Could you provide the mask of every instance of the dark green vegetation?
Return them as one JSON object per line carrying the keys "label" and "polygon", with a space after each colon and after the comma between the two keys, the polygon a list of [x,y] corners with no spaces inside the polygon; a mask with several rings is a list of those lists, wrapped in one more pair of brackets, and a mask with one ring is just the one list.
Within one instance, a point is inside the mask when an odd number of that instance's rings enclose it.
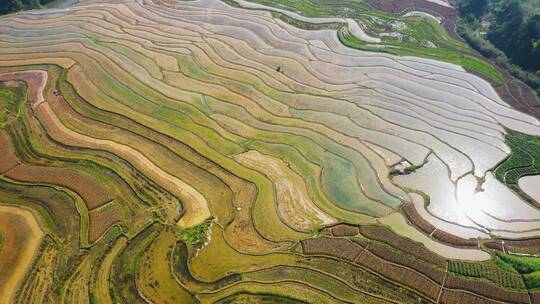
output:
{"label": "dark green vegetation", "polygon": [[526,175],[534,175],[540,173],[540,138],[510,130],[507,130],[506,141],[512,150],[512,154],[495,169],[495,174],[498,179],[516,190],[519,178]]}
{"label": "dark green vegetation", "polygon": [[520,256],[509,255],[499,254],[498,257],[505,263],[509,265],[521,274],[522,274],[526,285],[528,289],[540,289],[540,258],[536,257]]}
{"label": "dark green vegetation", "polygon": [[509,70],[512,74],[525,82],[538,92],[540,91],[540,1],[536,0],[521,1],[515,0],[457,0],[458,7],[463,17],[459,23],[459,30],[461,35],[476,49],[485,56],[493,59],[502,67]]}
{"label": "dark green vegetation", "polygon": [[23,10],[34,9],[40,8],[45,5],[50,3],[56,0],[4,0],[0,6],[0,14],[6,14],[15,12]]}
{"label": "dark green vegetation", "polygon": [[212,222],[206,222],[191,228],[180,230],[177,234],[180,240],[184,241],[187,245],[198,246],[203,245],[208,239],[208,231]]}
{"label": "dark green vegetation", "polygon": [[[465,44],[450,37],[445,31],[443,26],[430,18],[420,17],[410,17],[392,16],[374,12],[366,1],[349,1],[343,0],[339,1],[311,0],[292,1],[286,0],[271,1],[265,0],[251,0],[258,3],[289,10],[310,17],[334,17],[353,18],[362,24],[369,35],[376,37],[381,37],[381,43],[369,43],[360,40],[348,32],[347,27],[343,25],[338,32],[340,40],[347,46],[363,50],[389,53],[400,56],[414,56],[439,60],[460,65],[467,69],[478,73],[498,83],[502,83],[502,78],[498,71],[489,63],[473,56],[472,50]],[[311,28],[314,26],[305,25],[301,22],[286,16],[279,16],[285,21],[295,26]],[[335,28],[335,23],[325,25],[315,25],[319,27],[324,26],[328,28]]]}

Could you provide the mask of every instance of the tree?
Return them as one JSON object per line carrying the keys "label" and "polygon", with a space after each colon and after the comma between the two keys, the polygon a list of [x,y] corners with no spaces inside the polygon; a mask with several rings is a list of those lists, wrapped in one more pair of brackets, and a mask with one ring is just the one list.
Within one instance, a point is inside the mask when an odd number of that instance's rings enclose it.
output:
{"label": "tree", "polygon": [[519,43],[520,47],[521,56],[519,56],[520,60],[527,69],[533,71],[540,69],[540,14],[536,14],[528,19],[523,31],[522,32],[522,36]]}
{"label": "tree", "polygon": [[24,5],[25,9],[31,9],[40,8],[41,6],[40,1],[38,0],[22,0],[22,1]]}
{"label": "tree", "polygon": [[22,10],[24,7],[23,2],[22,4],[21,0],[8,0],[7,3],[4,4],[0,6],[0,14],[6,14]]}
{"label": "tree", "polygon": [[503,3],[502,7],[495,15],[495,19],[488,33],[488,39],[497,47],[512,57],[513,46],[515,46],[516,38],[516,34],[520,33],[523,24],[524,14],[521,6],[518,0],[512,0]]}
{"label": "tree", "polygon": [[485,12],[487,7],[488,1],[489,0],[460,0],[459,2],[458,0],[458,5],[459,9],[463,16],[471,15],[477,18],[482,16]]}

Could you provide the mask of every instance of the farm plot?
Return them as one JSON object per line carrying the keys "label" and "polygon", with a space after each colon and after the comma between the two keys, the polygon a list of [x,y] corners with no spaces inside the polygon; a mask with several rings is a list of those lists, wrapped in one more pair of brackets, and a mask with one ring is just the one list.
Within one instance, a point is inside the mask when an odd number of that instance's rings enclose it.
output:
{"label": "farm plot", "polygon": [[12,122],[20,113],[20,109],[25,99],[25,84],[21,82],[12,81],[8,82],[0,82],[0,128],[4,128]]}
{"label": "farm plot", "polygon": [[483,280],[467,279],[458,276],[448,275],[445,282],[445,288],[466,290],[479,295],[496,300],[508,303],[529,303],[529,298],[528,293],[503,289],[496,286]]}
{"label": "farm plot", "polygon": [[119,238],[111,248],[110,250],[103,259],[100,266],[97,269],[97,275],[95,275],[95,291],[94,293],[96,298],[100,299],[103,303],[112,304],[111,291],[112,287],[110,286],[111,270],[114,260],[121,251],[125,248],[126,244],[126,238]]}
{"label": "farm plot", "polygon": [[[509,107],[485,81],[450,63],[348,48],[339,38],[368,39],[399,16],[350,16],[339,3],[296,1],[271,12],[251,2],[204,0],[177,2],[153,0],[120,2],[83,0],[71,8],[24,12],[0,18],[0,93],[15,101],[2,104],[0,146],[0,194],[13,204],[32,208],[49,235],[38,260],[16,294],[21,301],[43,299],[51,302],[104,303],[270,301],[286,299],[292,302],[350,303],[484,301],[524,302],[538,277],[534,270],[520,274],[500,269],[485,249],[492,234],[509,238],[540,236],[537,211],[500,183],[498,164],[509,173],[518,166],[505,168],[504,159],[518,154],[504,141],[516,133],[531,146],[540,132],[540,122]],[[420,31],[460,50],[464,46],[424,27]],[[532,242],[528,249],[537,249],[534,240],[497,242],[502,251],[511,251],[518,242]],[[345,14],[345,18],[326,19],[328,13]],[[362,4],[349,3],[356,12],[366,9]],[[486,261],[477,266],[456,260]],[[286,11],[289,5],[311,13]],[[406,27],[422,24],[413,20],[405,20]],[[348,24],[348,32],[338,28],[337,23]],[[531,158],[522,167],[535,167]],[[446,61],[467,61],[453,57]]]}
{"label": "farm plot", "polygon": [[[83,240],[86,239],[86,231],[88,223],[87,213],[87,209],[91,210],[101,206],[109,202],[114,198],[124,197],[131,200],[134,199],[123,188],[124,184],[114,186],[110,172],[100,172],[96,166],[80,165],[76,165],[69,161],[59,158],[57,154],[48,160],[42,158],[37,158],[39,147],[36,151],[37,142],[29,140],[26,135],[28,131],[25,124],[19,121],[12,125],[9,131],[14,138],[10,140],[17,148],[19,154],[23,155],[24,159],[24,163],[18,164],[5,173],[5,176],[13,180],[21,181],[26,183],[47,184],[57,187],[61,187],[74,195],[77,202],[79,201],[78,197],[81,196],[83,204],[76,204],[81,217],[81,227]],[[102,234],[111,225],[104,225],[101,230],[92,230],[91,240],[94,240]],[[7,151],[6,159],[14,159],[13,151]],[[95,218],[91,217],[90,222],[91,226],[96,227],[92,222]],[[27,72],[24,76],[29,78],[30,72]],[[18,71],[11,74],[14,75],[20,75]],[[4,138],[1,140],[5,141],[8,139]],[[111,185],[105,183],[107,180]],[[120,220],[117,216],[115,220]],[[32,164],[34,161],[36,165]]]}
{"label": "farm plot", "polygon": [[525,193],[538,202],[539,200],[540,202],[540,194],[539,190],[538,185],[540,185],[540,176],[536,175],[534,176],[526,176],[519,179],[518,184],[519,186]]}
{"label": "farm plot", "polygon": [[320,255],[335,256],[353,263],[360,255],[364,248],[357,244],[349,240],[343,239],[327,238],[321,237],[323,238],[317,238],[307,239],[302,241],[302,249],[304,254],[311,255]]}
{"label": "farm plot", "polygon": [[320,272],[301,267],[293,267],[279,266],[260,271],[247,273],[243,275],[247,280],[251,280],[260,282],[303,281],[307,286],[321,291],[330,296],[339,302],[351,302],[374,303],[380,303],[384,302],[384,299],[378,299],[368,294],[364,294],[356,290],[352,287],[338,279]]}
{"label": "farm plot", "polygon": [[87,208],[92,209],[100,206],[112,200],[112,197],[109,193],[99,182],[87,175],[80,172],[62,168],[29,166],[25,164],[21,164],[8,172],[4,175],[14,180],[24,181],[31,183],[52,184],[64,187],[71,190],[80,195],[87,205]]}
{"label": "farm plot", "polygon": [[[441,241],[456,245],[471,246],[473,242],[477,243],[474,239],[479,237],[484,238],[488,238],[488,235],[479,230],[460,226],[440,219],[435,216],[426,209],[425,205],[431,202],[429,197],[424,198],[424,197],[416,193],[410,193],[412,204],[403,205],[402,210],[409,220],[427,234],[429,234]],[[455,241],[459,243],[451,243],[451,241]],[[419,218],[418,221],[415,219]]]}
{"label": "farm plot", "polygon": [[0,281],[0,291],[2,302],[8,303],[12,301],[19,286],[22,283],[27,272],[39,251],[40,244],[43,237],[43,231],[32,212],[26,209],[22,209],[17,207],[2,205],[0,208],[0,227],[3,237],[3,243],[0,252],[1,262],[0,267],[0,271],[3,275]]}
{"label": "farm plot", "polygon": [[448,271],[465,276],[471,277],[482,278],[486,279],[502,287],[517,290],[522,290],[526,288],[520,275],[515,272],[506,271],[494,266],[457,261],[450,261],[449,264]]}
{"label": "farm plot", "polygon": [[41,247],[42,252],[38,259],[37,258],[33,266],[33,270],[25,281],[25,284],[20,286],[16,301],[14,302],[23,303],[42,302],[53,301],[54,297],[52,294],[54,277],[54,273],[53,272],[59,260],[58,251],[51,245],[51,239],[44,238]]}
{"label": "farm plot", "polygon": [[509,130],[507,136],[507,141],[513,153],[495,169],[495,174],[498,179],[506,184],[512,185],[516,185],[521,176],[532,175],[540,172],[540,164],[538,161],[540,158],[540,154],[538,151],[539,140],[533,136]]}
{"label": "farm plot", "polygon": [[285,223],[300,231],[310,231],[321,225],[327,225],[333,223],[335,220],[331,218],[318,209],[314,203],[310,199],[301,177],[292,172],[282,161],[265,155],[255,151],[251,151],[236,156],[235,159],[249,167],[261,170],[270,178],[274,185],[276,193],[278,212]]}
{"label": "farm plot", "polygon": [[440,289],[440,286],[429,279],[410,269],[386,262],[385,261],[370,253],[366,252],[355,262],[358,264],[397,282],[418,292],[433,300],[436,300]]}
{"label": "farm plot", "polygon": [[144,298],[148,299],[154,302],[165,303],[196,303],[192,295],[177,282],[171,272],[171,264],[170,258],[173,246],[172,246],[176,240],[175,234],[169,229],[165,229],[160,234],[149,247],[145,254],[141,257],[143,262],[140,265],[138,276],[137,285]]}

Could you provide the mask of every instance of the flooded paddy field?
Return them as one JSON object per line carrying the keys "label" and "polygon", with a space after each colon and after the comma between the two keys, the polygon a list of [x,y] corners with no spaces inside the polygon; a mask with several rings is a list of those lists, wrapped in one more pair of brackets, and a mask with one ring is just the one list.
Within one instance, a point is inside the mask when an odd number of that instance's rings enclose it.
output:
{"label": "flooded paddy field", "polygon": [[[504,164],[517,156],[511,135],[534,145],[540,134],[540,120],[512,108],[484,79],[451,62],[365,50],[344,45],[339,33],[345,30],[364,43],[383,43],[359,18],[316,16],[251,1],[229,0],[163,1],[151,0],[100,1],[86,0],[65,8],[26,11],[0,18],[0,94],[5,97],[0,118],[0,181],[1,207],[30,213],[41,229],[33,231],[26,249],[11,247],[13,236],[7,227],[1,227],[0,256],[8,249],[20,252],[21,275],[12,274],[1,285],[14,289],[7,302],[104,303],[235,303],[245,301],[356,303],[454,303],[457,298],[466,303],[533,303],[529,294],[535,290],[511,265],[501,264],[499,258],[526,247],[540,237],[540,210],[530,200],[540,201],[534,149],[523,149],[522,165]],[[424,13],[402,18],[416,18],[442,26]],[[527,173],[510,175],[518,168],[528,168]],[[528,196],[507,185],[514,183]],[[479,270],[469,270],[475,262]]]}

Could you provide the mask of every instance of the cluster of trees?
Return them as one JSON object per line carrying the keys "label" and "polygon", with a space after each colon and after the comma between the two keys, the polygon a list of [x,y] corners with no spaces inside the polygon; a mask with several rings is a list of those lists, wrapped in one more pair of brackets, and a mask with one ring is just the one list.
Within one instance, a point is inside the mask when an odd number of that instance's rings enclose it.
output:
{"label": "cluster of trees", "polygon": [[[494,17],[487,36],[489,40],[506,54],[515,63],[528,70],[535,71],[540,70],[540,12],[529,16],[517,0],[513,0],[504,3],[500,9],[494,13]],[[540,1],[537,2],[540,6]]]}
{"label": "cluster of trees", "polygon": [[0,6],[0,15],[6,14],[23,10],[39,8],[43,5],[51,2],[55,0],[3,0]]}
{"label": "cluster of trees", "polygon": [[540,94],[540,0],[455,0],[462,17],[458,28],[462,37],[466,40],[484,56],[494,59],[500,66],[509,70],[511,74],[527,83]]}

